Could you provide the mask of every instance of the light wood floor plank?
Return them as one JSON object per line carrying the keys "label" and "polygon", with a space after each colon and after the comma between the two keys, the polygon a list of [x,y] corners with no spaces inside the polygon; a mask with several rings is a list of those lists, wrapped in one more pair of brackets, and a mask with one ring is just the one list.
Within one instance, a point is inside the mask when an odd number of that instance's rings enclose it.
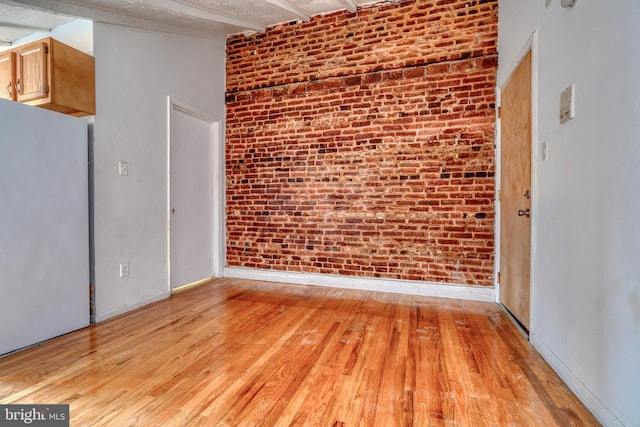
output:
{"label": "light wood floor plank", "polygon": [[515,328],[503,310],[497,304],[227,279],[220,279],[119,317],[0,358],[0,403],[70,403],[72,426],[532,426],[590,426],[599,424]]}

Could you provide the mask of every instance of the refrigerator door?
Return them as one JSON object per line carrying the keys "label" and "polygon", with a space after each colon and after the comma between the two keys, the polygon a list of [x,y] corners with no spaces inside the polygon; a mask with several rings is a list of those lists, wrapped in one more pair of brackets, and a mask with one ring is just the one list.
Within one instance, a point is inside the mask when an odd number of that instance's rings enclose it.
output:
{"label": "refrigerator door", "polygon": [[46,110],[0,99],[0,354],[10,352],[86,326],[90,323],[89,302],[89,238],[87,138],[87,121]]}

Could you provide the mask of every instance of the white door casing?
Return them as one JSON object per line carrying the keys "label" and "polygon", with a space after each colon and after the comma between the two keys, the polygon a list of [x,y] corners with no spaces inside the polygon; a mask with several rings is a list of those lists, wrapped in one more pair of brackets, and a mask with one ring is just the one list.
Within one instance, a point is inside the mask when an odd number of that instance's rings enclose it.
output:
{"label": "white door casing", "polygon": [[222,140],[222,120],[216,117],[173,98],[169,98],[168,107],[168,263],[169,290],[212,277],[221,276],[224,256],[223,211],[224,207],[223,190],[223,178],[224,154]]}

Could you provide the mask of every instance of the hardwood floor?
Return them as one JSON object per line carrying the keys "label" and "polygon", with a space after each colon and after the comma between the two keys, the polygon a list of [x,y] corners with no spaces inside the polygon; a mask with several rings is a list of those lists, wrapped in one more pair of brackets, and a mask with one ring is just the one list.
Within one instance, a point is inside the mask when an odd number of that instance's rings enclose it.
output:
{"label": "hardwood floor", "polygon": [[226,279],[221,279],[128,314],[58,338],[0,359],[0,403],[70,403],[71,426],[290,426],[538,426],[599,425],[518,331],[497,304]]}

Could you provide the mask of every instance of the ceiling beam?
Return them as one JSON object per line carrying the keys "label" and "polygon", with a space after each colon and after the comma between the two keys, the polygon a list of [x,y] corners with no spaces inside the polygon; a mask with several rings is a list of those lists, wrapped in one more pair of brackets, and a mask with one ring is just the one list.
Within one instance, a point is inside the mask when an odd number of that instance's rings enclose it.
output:
{"label": "ceiling beam", "polygon": [[312,17],[305,11],[285,0],[266,0],[270,3],[275,6],[288,11],[292,13],[302,20],[305,21],[309,21]]}
{"label": "ceiling beam", "polygon": [[[219,32],[207,31],[169,23],[162,21],[138,16],[130,13],[92,6],[88,6],[80,1],[74,0],[0,0],[0,4],[26,5],[36,9],[65,15],[73,17],[89,19],[98,22],[120,25],[149,30],[166,32],[198,37],[211,38],[218,36],[226,37],[226,34]],[[227,17],[226,21],[232,21],[230,22],[215,21],[217,22],[237,26],[241,28],[247,29],[250,24],[243,21],[235,20],[231,20]],[[197,15],[190,15],[194,18],[202,17],[204,12],[199,10]],[[168,0],[163,0],[162,3],[168,3]],[[257,24],[252,25],[254,28]]]}
{"label": "ceiling beam", "polygon": [[4,22],[0,22],[0,27],[5,28],[34,31],[39,32],[47,32],[51,31],[51,28],[39,27],[37,26],[25,25],[14,23]]}
{"label": "ceiling beam", "polygon": [[339,0],[341,4],[343,4],[347,10],[351,13],[355,13],[357,10],[357,5],[355,2],[355,0]]}
{"label": "ceiling beam", "polygon": [[261,32],[265,30],[265,26],[249,21],[211,12],[210,10],[197,6],[192,3],[185,0],[153,0],[153,6],[178,15],[187,15],[196,18],[205,19],[211,21],[232,25],[247,29]]}

